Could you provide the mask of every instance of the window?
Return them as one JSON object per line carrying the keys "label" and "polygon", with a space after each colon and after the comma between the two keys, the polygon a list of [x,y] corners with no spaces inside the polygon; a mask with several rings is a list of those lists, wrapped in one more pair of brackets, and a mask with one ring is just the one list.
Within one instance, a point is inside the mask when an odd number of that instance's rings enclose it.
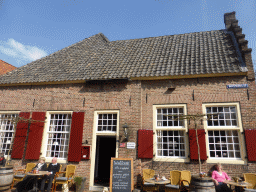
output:
{"label": "window", "polygon": [[116,132],[117,126],[117,115],[116,113],[112,114],[106,113],[107,114],[102,113],[104,114],[98,114],[98,118],[97,131],[100,132]]}
{"label": "window", "polygon": [[244,163],[243,159],[245,158],[244,140],[241,136],[241,132],[243,131],[241,121],[241,117],[240,112],[239,103],[217,103],[215,104],[203,104],[204,113],[207,115],[207,121],[206,119],[205,124],[207,135],[207,151],[209,159],[206,161],[212,163],[219,162],[220,160],[228,163],[229,162],[233,161],[237,163]]}
{"label": "window", "polygon": [[14,125],[12,120],[18,116],[18,114],[12,114],[9,113],[5,114],[0,114],[0,152],[2,152],[6,155],[8,155],[9,150],[10,152],[10,147],[13,142],[14,130]]}
{"label": "window", "polygon": [[223,130],[222,131],[218,130],[219,131],[208,131],[209,145],[210,158],[211,157],[217,157],[226,158],[240,158],[240,151],[239,142],[238,131],[234,130],[227,131]]}
{"label": "window", "polygon": [[154,146],[155,160],[164,161],[182,159],[183,163],[187,157],[188,152],[187,151],[187,143],[188,143],[186,135],[187,128],[186,125],[186,121],[181,117],[186,114],[186,105],[180,104],[175,105],[153,105],[154,114],[153,112],[154,118],[154,132],[156,133],[154,137]]}
{"label": "window", "polygon": [[208,116],[207,121],[207,125],[210,126],[235,126],[236,128],[237,124],[236,107],[234,106],[228,106],[224,107],[206,107],[206,112]]}
{"label": "window", "polygon": [[185,157],[185,148],[184,131],[157,131],[157,156],[168,157]]}
{"label": "window", "polygon": [[183,127],[184,123],[184,121],[180,119],[180,115],[183,115],[183,109],[182,107],[180,108],[158,108],[157,111],[157,127]]}
{"label": "window", "polygon": [[55,113],[53,114],[49,114],[50,119],[47,128],[46,135],[47,133],[47,138],[46,145],[47,145],[46,149],[46,153],[45,157],[48,158],[53,157],[57,157],[60,159],[67,159],[68,148],[70,135],[71,123],[71,114],[59,113]]}

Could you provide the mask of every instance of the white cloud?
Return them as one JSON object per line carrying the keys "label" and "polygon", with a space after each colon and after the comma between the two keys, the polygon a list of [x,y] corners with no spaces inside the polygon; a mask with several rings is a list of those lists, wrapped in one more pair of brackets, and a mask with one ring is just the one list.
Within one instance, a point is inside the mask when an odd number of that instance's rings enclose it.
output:
{"label": "white cloud", "polygon": [[43,50],[35,46],[24,45],[21,43],[11,38],[12,39],[8,39],[8,41],[1,41],[0,44],[0,52],[4,54],[12,57],[15,58],[18,63],[24,62],[30,62],[41,58],[47,55],[47,53]]}

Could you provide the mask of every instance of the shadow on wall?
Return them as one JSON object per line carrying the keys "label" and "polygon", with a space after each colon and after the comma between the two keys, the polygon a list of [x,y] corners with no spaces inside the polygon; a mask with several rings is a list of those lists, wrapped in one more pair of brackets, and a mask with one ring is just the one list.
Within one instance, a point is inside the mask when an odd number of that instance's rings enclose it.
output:
{"label": "shadow on wall", "polygon": [[119,80],[103,80],[87,81],[85,85],[83,87],[79,92],[81,93],[92,92],[120,92],[128,88],[126,88],[128,81],[127,79],[121,79]]}

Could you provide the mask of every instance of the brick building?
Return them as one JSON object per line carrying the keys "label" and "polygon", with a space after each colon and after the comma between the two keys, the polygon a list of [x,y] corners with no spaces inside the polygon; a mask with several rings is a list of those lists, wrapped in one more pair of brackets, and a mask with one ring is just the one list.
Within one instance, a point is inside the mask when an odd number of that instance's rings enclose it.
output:
{"label": "brick building", "polygon": [[16,67],[11,65],[11,64],[8,63],[2,60],[0,60],[0,75],[4,74],[13,70],[17,68]]}
{"label": "brick building", "polygon": [[[12,129],[12,121],[1,121],[1,150],[8,154],[8,145],[13,141],[12,159],[11,163],[17,167],[25,166],[27,162],[34,162],[41,156],[46,156],[48,163],[55,155],[65,168],[68,163],[77,165],[76,175],[86,176],[86,190],[98,184],[108,182],[110,157],[130,157],[134,159],[134,177],[135,183],[137,175],[142,173],[142,169],[151,168],[161,175],[168,177],[170,170],[190,170],[193,176],[198,173],[198,164],[197,147],[195,143],[194,121],[182,119],[180,115],[208,114],[208,118],[197,122],[202,163],[202,171],[207,172],[218,162],[222,163],[225,171],[231,176],[242,176],[241,172],[256,172],[256,148],[255,144],[256,108],[256,99],[255,80],[250,48],[235,17],[235,12],[224,14],[225,30],[220,30],[138,39],[114,41],[110,42],[102,33],[98,34],[17,69],[10,73],[0,77],[0,103],[1,119],[5,117],[18,116],[40,121],[29,123],[18,123],[15,138]],[[81,146],[89,146],[89,159],[81,159]],[[128,141],[137,143],[135,149],[128,149],[119,145]],[[124,125],[128,126],[128,139],[124,133]]]}

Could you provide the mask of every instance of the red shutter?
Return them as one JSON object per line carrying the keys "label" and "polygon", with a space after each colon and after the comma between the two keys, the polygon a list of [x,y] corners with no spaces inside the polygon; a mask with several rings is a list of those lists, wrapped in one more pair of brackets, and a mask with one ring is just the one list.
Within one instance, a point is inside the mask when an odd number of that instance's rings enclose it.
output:
{"label": "red shutter", "polygon": [[[27,146],[25,159],[29,159],[38,160],[40,156],[41,144],[44,127],[44,122],[31,122],[28,139],[28,143]],[[45,112],[33,112],[32,115],[32,119],[35,120],[41,121],[45,121]]]}
{"label": "red shutter", "polygon": [[[198,149],[196,139],[196,130],[194,129],[189,129],[189,136],[190,154],[190,159],[193,160],[198,160]],[[203,129],[199,129],[197,130],[198,134],[198,138],[200,149],[200,156],[201,160],[207,160],[206,148],[205,135],[205,130]]]}
{"label": "red shutter", "polygon": [[73,112],[72,119],[71,129],[70,134],[70,139],[68,155],[68,161],[77,162],[81,161],[81,151],[83,132],[84,114],[84,112]]}
{"label": "red shutter", "polygon": [[153,158],[153,130],[138,130],[138,158]]}
{"label": "red shutter", "polygon": [[254,129],[251,129],[243,131],[245,132],[246,145],[247,153],[248,161],[256,161],[256,138],[255,140],[256,136],[256,130]]}
{"label": "red shutter", "polygon": [[[28,124],[28,122],[23,121],[19,121],[17,124],[15,136],[13,145],[11,158],[16,159],[21,159],[23,155],[25,142],[27,134]],[[21,112],[18,116],[26,119],[29,119],[30,115],[30,113],[28,112]]]}

